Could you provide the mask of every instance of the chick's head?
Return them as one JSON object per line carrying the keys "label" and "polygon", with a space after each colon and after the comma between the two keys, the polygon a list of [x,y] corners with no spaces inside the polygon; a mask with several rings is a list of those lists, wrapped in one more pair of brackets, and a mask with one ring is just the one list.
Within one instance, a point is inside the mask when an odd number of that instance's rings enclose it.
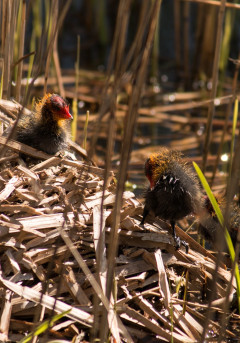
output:
{"label": "chick's head", "polygon": [[150,155],[145,164],[145,174],[148,179],[150,183],[150,187],[152,190],[156,184],[158,180],[163,174],[169,170],[171,170],[171,166],[173,162],[179,162],[181,159],[181,155],[179,152],[172,150],[168,149],[164,147],[160,149],[158,153],[154,153]]}
{"label": "chick's head", "polygon": [[56,121],[68,119],[72,119],[72,116],[69,111],[69,106],[65,100],[60,96],[56,94],[52,94],[48,93],[36,104],[36,110],[42,114],[43,118],[47,120],[50,119],[56,120]]}

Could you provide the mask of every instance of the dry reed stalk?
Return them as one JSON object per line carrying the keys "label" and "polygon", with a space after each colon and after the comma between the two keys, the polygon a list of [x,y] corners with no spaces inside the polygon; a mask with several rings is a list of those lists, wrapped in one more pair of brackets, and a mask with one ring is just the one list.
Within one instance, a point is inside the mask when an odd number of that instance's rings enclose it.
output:
{"label": "dry reed stalk", "polygon": [[[222,36],[223,28],[223,24],[225,12],[225,6],[226,0],[221,0],[221,5],[219,9],[218,18],[218,22],[216,42],[214,58],[213,70],[212,75],[212,87],[210,99],[214,99],[216,98],[218,82],[218,68],[219,64],[220,52]],[[209,107],[208,110],[208,120],[206,129],[205,140],[203,150],[203,156],[202,169],[204,173],[206,169],[207,158],[209,150],[211,138],[212,128],[212,123],[215,112],[215,106],[213,102]]]}
{"label": "dry reed stalk", "polygon": [[[150,10],[151,15],[145,46],[142,47],[142,52],[140,56],[139,66],[133,72],[133,79],[135,82],[135,86],[129,100],[129,111],[126,117],[125,123],[125,127],[120,162],[120,167],[118,173],[118,181],[116,193],[116,199],[114,211],[113,223],[111,229],[110,237],[109,256],[108,254],[109,266],[107,276],[106,295],[109,300],[112,289],[114,274],[114,264],[118,243],[118,228],[120,220],[120,210],[122,206],[122,197],[125,185],[126,176],[134,132],[135,125],[137,118],[140,98],[146,75],[147,67],[157,22],[161,4],[161,1],[153,1]],[[107,333],[106,312],[105,312],[102,319],[102,324],[105,330],[102,330],[100,338],[104,339]]]}
{"label": "dry reed stalk", "polygon": [[237,241],[235,247],[235,258],[232,264],[231,275],[231,277],[227,286],[225,297],[225,300],[222,307],[222,311],[223,311],[220,322],[220,331],[218,341],[219,343],[223,341],[223,339],[227,339],[226,335],[227,327],[229,323],[229,319],[228,312],[230,305],[231,297],[233,293],[234,285],[235,271],[235,267],[237,266],[239,259],[239,253],[240,251],[239,246],[240,248],[239,241],[239,235],[240,231],[238,231],[238,236]]}
{"label": "dry reed stalk", "polygon": [[[18,118],[13,127],[8,137],[9,140],[14,133],[15,129],[24,109],[28,103],[30,94],[35,81],[43,69],[44,64],[49,55],[49,51],[50,51],[57,33],[62,24],[66,14],[72,0],[68,0],[61,9],[59,14],[58,19],[53,31],[48,48],[45,51],[44,42],[46,35],[43,29],[42,33],[41,40],[39,49],[38,49],[34,59],[33,77],[29,85],[27,85],[27,91],[24,99],[22,108],[18,114]],[[8,53],[8,48],[13,52],[14,39],[15,27],[16,29],[17,9],[18,1],[14,1],[14,5],[11,9],[12,0],[8,1],[8,7],[4,9],[8,13],[2,14],[7,16],[5,40],[6,43],[4,49],[4,72],[3,93],[3,97],[8,97],[10,93],[11,83],[10,65],[12,65],[12,58],[13,53]],[[1,156],[7,148],[3,146],[0,152]],[[7,71],[6,73],[5,66],[7,66]],[[8,56],[8,58],[5,57]]]}
{"label": "dry reed stalk", "polygon": [[[103,304],[109,303],[100,284],[104,284],[106,271],[103,266],[107,263],[104,253],[104,244],[110,245],[110,233],[115,214],[113,210],[116,199],[114,182],[105,191],[103,214],[100,213],[102,200],[104,170],[94,167],[89,168],[85,162],[60,159],[54,156],[48,160],[40,163],[29,169],[20,165],[1,172],[0,194],[1,200],[0,233],[2,246],[6,249],[1,251],[3,273],[0,279],[1,286],[14,293],[9,305],[12,306],[10,328],[8,339],[12,339],[13,332],[26,332],[33,329],[20,318],[27,315],[32,323],[36,305],[40,303],[46,307],[46,315],[51,315],[53,308],[59,313],[65,309],[72,309],[66,316],[75,321],[76,328],[83,330],[84,334],[88,335],[95,320],[92,305],[93,294],[97,293]],[[117,289],[114,312],[107,309],[114,319],[115,325],[110,327],[112,339],[124,339],[132,340],[129,334],[134,335],[135,339],[141,335],[146,339],[147,335],[160,335],[169,339],[173,336],[178,342],[196,342],[201,334],[204,317],[200,312],[205,311],[208,299],[199,300],[203,283],[211,279],[214,271],[215,258],[177,226],[177,234],[189,243],[190,247],[189,255],[181,250],[175,250],[168,224],[156,219],[153,224],[147,223],[148,232],[143,232],[139,226],[142,206],[132,193],[124,191],[124,204],[120,214],[119,239],[121,253],[116,258],[115,276]],[[180,278],[185,282],[182,273],[182,268],[189,271],[188,292],[193,302],[186,300],[186,316],[182,315],[183,308],[180,300],[169,306],[169,295],[167,290],[170,281],[172,293],[174,292],[176,280]],[[216,299],[220,301],[230,278],[230,273],[223,264],[219,269],[220,280],[217,285]],[[101,216],[106,220],[105,233],[106,243],[99,241],[101,234]],[[63,318],[62,323],[56,326],[69,329],[72,336],[77,334],[71,332],[71,323]],[[102,274],[97,273],[95,257],[102,268]],[[46,280],[49,284],[48,294],[43,294]],[[74,200],[81,193],[84,187],[84,199]],[[84,299],[89,304],[79,308],[79,303]],[[213,328],[219,331],[218,323],[211,322]],[[102,244],[103,255],[98,254],[99,244]],[[165,249],[168,253],[158,251],[154,254],[155,249]],[[215,304],[214,309],[220,314],[219,305]],[[16,315],[20,319],[18,327],[15,321]],[[9,316],[7,300],[5,314]],[[13,273],[13,279],[9,282],[8,277]],[[56,300],[58,296],[63,297],[62,301]],[[61,231],[64,241],[59,239]],[[226,332],[228,336],[234,337],[232,333]],[[55,334],[53,328],[49,335]],[[100,277],[101,282],[94,283]],[[172,317],[167,313],[172,310]],[[163,293],[158,292],[160,286]],[[125,327],[120,323],[124,320]],[[44,342],[49,337],[43,337]],[[99,308],[100,313],[104,305]]]}
{"label": "dry reed stalk", "polygon": [[[210,185],[212,185],[216,174],[220,159],[222,152],[222,150],[227,131],[227,129],[229,125],[229,119],[232,112],[232,110],[233,104],[237,95],[237,85],[239,73],[240,64],[236,64],[236,66],[232,83],[232,95],[233,95],[228,104],[225,120],[222,132],[221,141],[219,145],[217,155],[212,174],[212,176]],[[240,53],[238,57],[239,59],[240,57]]]}
{"label": "dry reed stalk", "polygon": [[[200,3],[200,4],[204,4],[216,6],[220,7],[221,5],[222,4],[218,1],[214,0],[184,0],[184,1]],[[226,7],[229,8],[240,9],[240,5],[238,4],[227,2],[226,3]]]}
{"label": "dry reed stalk", "polygon": [[176,62],[177,68],[180,68],[181,64],[181,28],[180,13],[181,11],[180,0],[175,0],[174,3],[174,31],[175,41],[174,39],[175,44],[175,48]]}
{"label": "dry reed stalk", "polygon": [[49,18],[48,17],[49,22],[47,24],[47,31],[49,32],[48,49],[45,72],[44,74],[45,80],[43,92],[44,95],[47,91],[47,83],[52,55],[54,45],[57,38],[57,28],[56,30],[57,25],[57,21],[59,10],[59,1],[57,0],[53,2],[51,2]]}
{"label": "dry reed stalk", "polygon": [[[118,90],[120,86],[123,70],[121,70],[125,47],[129,16],[130,11],[129,11],[131,2],[130,0],[120,1],[119,5],[116,25],[108,69],[108,76],[106,84],[105,92],[107,92],[108,84],[112,73],[114,70],[114,78],[115,82],[112,94],[111,99],[105,98],[108,102],[108,105],[103,102],[100,112],[104,113],[104,107],[108,106],[110,112],[109,119],[110,119],[107,143],[106,166],[106,172],[104,176],[103,194],[101,206],[101,222],[100,229],[101,233],[99,254],[104,252],[102,243],[105,238],[102,225],[103,219],[103,203],[104,195],[107,185],[108,174],[111,168],[111,163],[114,146],[115,124],[115,116],[117,97]],[[96,322],[93,329],[95,336],[99,334],[100,340],[105,340],[108,328],[109,327],[107,321],[109,317],[109,313],[105,310],[102,317],[100,328],[98,326],[100,322],[98,319],[99,317],[98,305],[95,299],[94,305]],[[110,293],[107,293],[107,278],[104,287],[104,293],[109,301],[111,300]],[[100,273],[101,269],[101,265],[98,264],[98,272]]]}
{"label": "dry reed stalk", "polygon": [[[109,312],[110,308],[110,304],[103,291],[101,287],[88,267],[76,248],[71,241],[69,237],[66,233],[62,228],[60,232],[61,236],[64,241],[66,245],[73,255],[89,281],[95,291],[95,293],[99,298],[102,302],[107,311]],[[125,335],[125,337],[130,341],[128,342],[133,342],[127,331],[124,327],[119,318],[117,318],[117,321],[119,326],[123,331]],[[95,321],[95,316],[94,319]]]}
{"label": "dry reed stalk", "polygon": [[58,85],[59,93],[64,99],[65,97],[65,93],[64,84],[62,76],[61,68],[59,59],[58,50],[58,45],[57,41],[58,37],[58,33],[57,32],[57,36],[54,42],[53,49],[53,59],[56,73],[57,81]]}
{"label": "dry reed stalk", "polygon": [[189,33],[190,31],[189,26],[190,16],[189,18],[190,12],[190,8],[189,3],[183,3],[183,22],[184,20],[183,29],[183,47],[184,45],[183,52],[184,70],[185,88],[188,89],[189,85],[190,77],[189,58]]}
{"label": "dry reed stalk", "polygon": [[195,35],[196,47],[194,53],[192,72],[192,76],[193,80],[198,80],[203,69],[206,74],[206,72],[202,61],[203,57],[203,53],[205,53],[204,48],[203,50],[204,34],[206,30],[209,34],[209,30],[207,28],[206,7],[206,5],[201,3],[197,6],[198,8],[198,14],[196,20],[196,26]]}
{"label": "dry reed stalk", "polygon": [[23,61],[20,59],[23,57],[24,53],[25,32],[26,21],[26,0],[22,0],[21,22],[19,37],[20,36],[19,42],[19,46],[18,51],[19,51],[18,56],[18,60],[20,60],[20,62],[18,64],[16,84],[16,100],[19,101],[20,101],[21,91],[21,83],[22,77]]}
{"label": "dry reed stalk", "polygon": [[6,21],[2,20],[5,25],[3,32],[4,38],[3,42],[5,43],[3,47],[4,68],[3,83],[3,93],[2,95],[4,99],[9,98],[11,89],[11,67],[13,60],[14,33],[15,32],[16,20],[17,17],[16,14],[19,3],[19,1],[10,0],[5,2],[7,6],[3,6],[4,13],[2,13],[2,18],[6,17]]}

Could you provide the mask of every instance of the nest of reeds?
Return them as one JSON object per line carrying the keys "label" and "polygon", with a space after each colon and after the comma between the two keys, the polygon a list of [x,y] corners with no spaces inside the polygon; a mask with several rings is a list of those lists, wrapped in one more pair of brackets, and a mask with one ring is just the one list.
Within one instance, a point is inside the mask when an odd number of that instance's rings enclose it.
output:
{"label": "nest of reeds", "polygon": [[[19,163],[18,152],[34,155],[34,149],[27,150],[23,145],[1,137],[1,144],[7,148],[1,157],[0,188],[0,228],[1,242],[0,247],[1,265],[0,288],[1,298],[0,341],[18,341],[28,334],[35,331],[43,321],[55,318],[47,323],[42,341],[53,338],[89,342],[98,332],[102,332],[101,321],[106,308],[108,312],[108,322],[111,341],[118,342],[146,342],[199,342],[204,329],[212,280],[216,280],[211,313],[211,318],[222,315],[225,291],[231,278],[231,272],[223,265],[219,266],[217,280],[215,276],[215,257],[179,228],[176,228],[178,235],[190,244],[190,249],[187,255],[184,249],[175,250],[170,228],[167,223],[155,219],[146,225],[145,231],[139,226],[143,207],[140,201],[130,192],[124,192],[118,234],[119,247],[114,266],[115,287],[109,300],[105,292],[106,279],[109,265],[108,248],[115,214],[114,210],[116,186],[114,175],[110,173],[104,186],[104,170],[93,165],[89,162],[83,149],[74,144],[70,148],[78,152],[79,159],[74,161],[64,157],[50,157],[39,152],[41,160],[27,167]],[[4,100],[1,104],[1,120],[10,123],[9,115],[18,109],[18,105]],[[221,332],[220,322],[212,320],[209,334],[213,340]],[[57,322],[55,315],[65,313]],[[234,338],[234,333],[225,331],[230,338]]]}

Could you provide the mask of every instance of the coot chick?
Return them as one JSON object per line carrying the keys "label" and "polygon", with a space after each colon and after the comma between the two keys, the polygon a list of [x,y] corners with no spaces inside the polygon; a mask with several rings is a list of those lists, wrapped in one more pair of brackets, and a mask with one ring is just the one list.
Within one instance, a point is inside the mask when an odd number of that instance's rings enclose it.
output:
{"label": "coot chick", "polygon": [[56,94],[51,94],[47,93],[35,106],[35,111],[27,116],[22,115],[18,123],[16,131],[16,138],[18,141],[40,150],[48,154],[54,155],[59,151],[67,147],[67,141],[69,134],[69,130],[67,120],[73,118],[69,111],[69,106],[65,100],[60,96]]}
{"label": "coot chick", "polygon": [[147,190],[145,196],[145,205],[141,224],[143,226],[147,215],[151,211],[161,219],[170,221],[172,229],[172,234],[176,244],[176,249],[180,248],[181,242],[186,248],[186,252],[188,249],[188,244],[175,235],[175,222],[183,218],[191,213],[196,213],[201,204],[201,192],[198,180],[193,170],[187,163],[183,161],[181,153],[162,147],[158,153],[150,155],[145,164],[145,174],[150,183],[150,187]]}
{"label": "coot chick", "polygon": [[[219,248],[221,239],[224,239],[224,230],[219,222],[215,212],[209,199],[207,195],[204,198],[204,210],[199,217],[199,223],[198,230],[201,235],[217,249]],[[228,219],[226,225],[232,240],[234,247],[237,240],[237,234],[240,229],[240,209],[235,203],[231,203],[228,208],[229,210]],[[218,194],[214,196],[218,204],[223,215],[225,214],[226,206],[226,199],[222,196]]]}

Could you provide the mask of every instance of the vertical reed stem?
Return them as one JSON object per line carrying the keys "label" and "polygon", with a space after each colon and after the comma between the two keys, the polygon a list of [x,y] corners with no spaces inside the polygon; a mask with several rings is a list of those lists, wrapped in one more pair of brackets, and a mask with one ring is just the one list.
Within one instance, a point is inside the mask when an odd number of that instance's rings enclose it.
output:
{"label": "vertical reed stem", "polygon": [[[18,58],[20,59],[24,54],[24,48],[25,36],[26,16],[26,0],[23,0],[22,5],[22,10],[21,27],[20,32],[19,47],[19,51]],[[18,65],[17,73],[16,88],[16,99],[19,103],[20,101],[21,89],[22,73],[23,65],[23,61],[20,61]]]}
{"label": "vertical reed stem", "polygon": [[210,104],[208,108],[208,117],[206,131],[204,146],[203,151],[203,156],[202,169],[204,173],[206,169],[206,168],[208,152],[210,147],[211,136],[212,130],[212,123],[215,112],[215,108],[214,99],[216,98],[218,82],[218,68],[219,64],[220,52],[222,37],[224,17],[226,0],[221,0],[221,5],[219,9],[218,18],[218,24],[215,51],[213,69],[212,78],[212,84],[211,97],[210,95],[211,100]]}

